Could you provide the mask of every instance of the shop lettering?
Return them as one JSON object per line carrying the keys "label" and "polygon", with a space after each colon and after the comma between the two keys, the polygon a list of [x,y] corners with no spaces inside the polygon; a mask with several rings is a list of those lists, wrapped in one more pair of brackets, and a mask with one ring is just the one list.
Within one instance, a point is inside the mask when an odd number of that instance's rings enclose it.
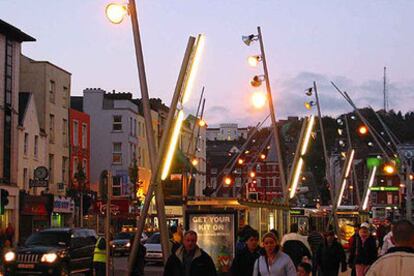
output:
{"label": "shop lettering", "polygon": [[55,201],[54,204],[54,208],[59,209],[69,209],[70,207],[70,203],[67,201]]}
{"label": "shop lettering", "polygon": [[230,223],[230,217],[196,217],[196,216],[192,218],[193,223]]}

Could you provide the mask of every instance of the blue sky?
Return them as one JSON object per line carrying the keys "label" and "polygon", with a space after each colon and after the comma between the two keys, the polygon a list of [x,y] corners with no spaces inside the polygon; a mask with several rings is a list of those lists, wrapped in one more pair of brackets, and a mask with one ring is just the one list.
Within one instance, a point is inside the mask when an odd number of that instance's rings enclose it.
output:
{"label": "blue sky", "polygon": [[[302,104],[306,99],[303,92],[314,80],[318,82],[321,99],[322,111],[328,115],[351,110],[328,83],[332,80],[351,95],[358,106],[372,105],[375,109],[382,107],[382,79],[384,66],[388,67],[390,108],[406,111],[411,110],[414,99],[414,28],[414,1],[371,1],[349,0],[345,1],[245,0],[137,0],[148,80],[151,97],[159,97],[169,103],[175,85],[188,37],[203,32],[206,36],[206,46],[190,108],[194,109],[202,86],[206,86],[206,118],[210,125],[233,121],[242,125],[254,124],[266,116],[266,111],[253,111],[248,100],[252,90],[249,86],[249,80],[253,75],[262,73],[260,69],[248,67],[246,61],[247,55],[259,53],[258,44],[247,47],[241,42],[241,35],[256,32],[256,27],[260,25],[263,33],[277,115],[280,118],[296,114],[306,114]],[[36,38],[37,42],[24,44],[23,53],[31,58],[50,61],[72,73],[72,95],[80,95],[85,87],[99,87],[107,90],[128,91],[140,96],[131,30],[129,19],[119,25],[113,25],[105,19],[104,10],[108,0],[0,0],[0,18],[12,24]]]}

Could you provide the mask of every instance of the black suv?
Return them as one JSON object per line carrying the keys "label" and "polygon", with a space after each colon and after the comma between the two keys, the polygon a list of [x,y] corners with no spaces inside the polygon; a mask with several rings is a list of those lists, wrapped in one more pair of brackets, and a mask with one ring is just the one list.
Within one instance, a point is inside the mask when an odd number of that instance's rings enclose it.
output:
{"label": "black suv", "polygon": [[21,274],[30,275],[69,275],[72,273],[84,272],[91,276],[93,271],[93,254],[97,236],[94,230],[77,228],[52,228],[32,234],[26,241],[24,245],[13,250],[4,253],[2,257],[4,266],[4,275],[17,275]]}

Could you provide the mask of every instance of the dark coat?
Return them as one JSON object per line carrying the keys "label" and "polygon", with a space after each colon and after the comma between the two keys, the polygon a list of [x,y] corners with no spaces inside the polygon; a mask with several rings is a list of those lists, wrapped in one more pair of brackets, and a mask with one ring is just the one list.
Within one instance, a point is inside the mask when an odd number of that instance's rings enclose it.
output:
{"label": "dark coat", "polygon": [[311,258],[311,254],[307,247],[304,244],[304,243],[298,240],[287,240],[283,245],[283,252],[287,254],[291,259],[296,267],[301,263],[304,256],[307,256],[310,260]]}
{"label": "dark coat", "polygon": [[236,276],[249,276],[253,275],[254,264],[256,260],[256,259],[260,257],[260,248],[258,247],[256,251],[252,253],[252,252],[249,251],[247,247],[243,248],[240,252],[235,258],[232,263],[231,270],[231,275]]}
{"label": "dark coat", "polygon": [[[217,274],[215,266],[213,261],[209,255],[206,252],[199,248],[197,248],[191,263],[190,276],[216,276]],[[184,248],[180,247],[176,252],[169,257],[165,266],[164,271],[164,276],[181,276],[185,275],[184,267],[183,262],[183,256]]]}
{"label": "dark coat", "polygon": [[[146,251],[146,247],[139,243],[138,251],[133,269],[131,276],[143,276],[144,274],[145,259]],[[133,238],[131,241],[131,245],[133,242]]]}
{"label": "dark coat", "polygon": [[352,266],[356,264],[370,265],[374,263],[376,261],[377,257],[377,250],[376,243],[375,239],[371,236],[368,237],[364,244],[362,244],[362,241],[359,235],[355,235],[355,236],[350,246],[349,264]]}
{"label": "dark coat", "polygon": [[338,272],[339,270],[340,264],[342,264],[342,271],[346,270],[346,259],[345,252],[341,244],[335,239],[330,246],[326,241],[318,248],[316,255],[316,260],[317,264],[321,269],[323,274],[327,272],[334,271]]}

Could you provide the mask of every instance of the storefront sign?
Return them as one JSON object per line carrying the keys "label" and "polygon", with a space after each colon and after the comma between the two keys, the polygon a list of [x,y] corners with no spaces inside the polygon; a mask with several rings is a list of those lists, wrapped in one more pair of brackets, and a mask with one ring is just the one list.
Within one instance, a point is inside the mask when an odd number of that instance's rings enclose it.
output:
{"label": "storefront sign", "polygon": [[290,215],[302,215],[302,217],[305,213],[305,210],[303,209],[292,209],[294,210],[290,210]]}
{"label": "storefront sign", "polygon": [[54,199],[54,205],[53,212],[58,213],[73,213],[74,209],[74,204],[72,199],[65,197],[55,196]]}
{"label": "storefront sign", "polygon": [[[111,211],[112,215],[115,215],[128,216],[130,212],[129,205],[129,200],[111,200]],[[105,213],[106,209],[106,203],[100,200],[96,202],[96,207],[98,212],[102,214]]]}
{"label": "storefront sign", "polygon": [[48,212],[46,208],[46,205],[49,199],[45,196],[31,196],[27,195],[22,198],[23,199],[22,206],[20,213],[23,215],[35,215],[39,216],[48,215]]}
{"label": "storefront sign", "polygon": [[375,187],[370,187],[370,190],[373,191],[385,191],[389,192],[394,191],[399,191],[400,188],[399,187],[391,186],[373,186]]}
{"label": "storefront sign", "polygon": [[211,256],[219,273],[224,273],[229,272],[230,266],[235,254],[235,213],[226,213],[188,213],[188,228],[197,232],[198,236],[198,245],[202,248]]}
{"label": "storefront sign", "polygon": [[48,186],[48,180],[42,180],[34,179],[36,180],[30,179],[29,182],[29,187],[31,188],[38,187],[47,188]]}

